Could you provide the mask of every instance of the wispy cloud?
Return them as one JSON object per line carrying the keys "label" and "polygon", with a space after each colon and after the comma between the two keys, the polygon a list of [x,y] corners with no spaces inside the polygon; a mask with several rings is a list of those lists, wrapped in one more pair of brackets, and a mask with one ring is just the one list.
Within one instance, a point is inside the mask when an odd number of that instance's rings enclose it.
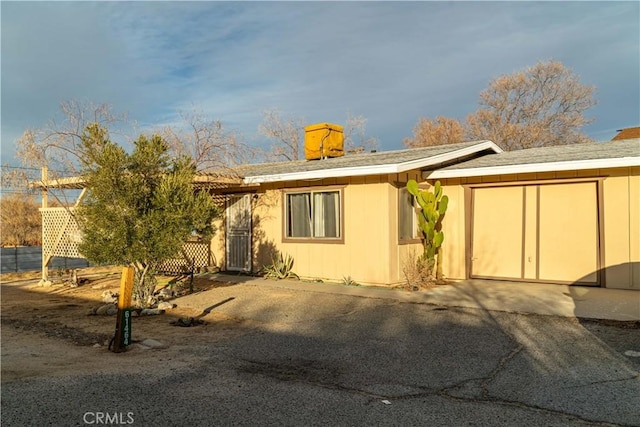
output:
{"label": "wispy cloud", "polygon": [[638,124],[639,108],[639,5],[635,2],[584,3],[528,2],[345,2],[76,2],[2,3],[2,161],[10,161],[13,154],[10,142],[28,127],[38,127],[52,117],[61,101],[75,98],[109,103],[149,127],[175,122],[178,111],[196,107],[243,133],[256,144],[261,142],[255,135],[263,110],[274,107],[309,120],[343,122],[348,112],[368,117],[368,133],[379,138],[383,149],[399,148],[419,117],[442,115],[462,118],[475,109],[479,93],[493,77],[551,58],[561,60],[582,77],[583,82],[597,86],[600,103],[592,112],[598,121],[588,129],[596,137],[610,138],[611,129]]}

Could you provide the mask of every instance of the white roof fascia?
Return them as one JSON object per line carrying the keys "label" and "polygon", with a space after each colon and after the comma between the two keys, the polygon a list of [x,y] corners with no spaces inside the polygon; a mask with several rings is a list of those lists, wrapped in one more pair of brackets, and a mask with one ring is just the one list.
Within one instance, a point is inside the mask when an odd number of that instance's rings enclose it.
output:
{"label": "white roof fascia", "polygon": [[393,173],[391,171],[395,165],[387,164],[388,165],[365,166],[342,168],[328,169],[277,174],[270,175],[252,176],[245,177],[243,181],[246,184],[266,183],[275,182],[301,180],[316,180],[326,178],[380,174]]}
{"label": "white roof fascia", "polygon": [[536,163],[486,167],[461,169],[437,170],[431,172],[424,178],[433,179],[455,178],[511,174],[518,174],[540,172],[548,172],[574,170],[640,166],[640,157],[621,157],[623,158],[577,160],[556,162]]}
{"label": "white roof fascia", "polygon": [[504,152],[501,148],[491,141],[485,141],[459,150],[425,158],[406,162],[398,164],[398,170],[394,173],[404,172],[435,164],[437,164],[457,159],[463,157],[488,149],[492,149],[497,154]]}
{"label": "white roof fascia", "polygon": [[504,151],[492,141],[483,141],[483,142],[457,150],[437,155],[400,163],[393,163],[380,165],[348,167],[297,172],[255,176],[248,176],[244,178],[243,183],[250,184],[302,180],[314,180],[326,178],[353,176],[375,175],[399,173],[449,161],[476,153],[488,149],[492,149],[496,154]]}

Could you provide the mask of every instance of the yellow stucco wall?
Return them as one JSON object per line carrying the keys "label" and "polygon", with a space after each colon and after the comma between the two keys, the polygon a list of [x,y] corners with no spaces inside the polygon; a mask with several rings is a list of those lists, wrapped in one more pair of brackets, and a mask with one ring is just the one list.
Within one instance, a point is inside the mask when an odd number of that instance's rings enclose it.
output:
{"label": "yellow stucco wall", "polygon": [[612,288],[630,288],[640,290],[640,168],[635,167],[608,171],[610,176],[604,180],[604,220],[605,228],[604,245],[606,286]]}
{"label": "yellow stucco wall", "polygon": [[[550,180],[559,180],[569,182],[579,179],[592,178],[600,180],[602,188],[599,194],[601,209],[602,237],[600,266],[603,271],[605,284],[607,288],[640,289],[640,167],[590,170],[503,175],[442,180],[444,191],[449,197],[450,203],[443,225],[445,236],[443,247],[443,271],[446,277],[454,279],[463,279],[469,276],[466,251],[469,247],[470,208],[468,200],[469,194],[465,194],[465,187],[480,184],[509,184],[529,183],[540,184]],[[528,210],[532,210],[533,202],[532,193],[528,188],[526,193]],[[529,277],[533,274],[525,264],[525,276]],[[574,195],[568,192],[565,199],[570,200]],[[531,222],[527,222],[527,227],[531,227]]]}
{"label": "yellow stucco wall", "polygon": [[399,242],[398,234],[399,196],[398,189],[406,186],[409,179],[413,179],[419,182],[421,179],[419,171],[413,171],[406,173],[398,174],[389,176],[389,182],[393,183],[392,191],[390,195],[389,205],[390,231],[390,239],[389,244],[391,248],[390,269],[390,274],[388,284],[392,285],[404,283],[406,279],[404,271],[412,268],[416,260],[423,252],[423,247],[419,240],[412,242]]}
{"label": "yellow stucco wall", "polygon": [[[263,265],[270,263],[271,255],[276,249],[294,258],[294,272],[302,278],[327,281],[340,281],[344,278],[349,277],[359,283],[366,284],[386,285],[397,281],[397,249],[396,234],[397,214],[389,214],[396,211],[397,191],[393,184],[397,176],[382,176],[356,177],[345,179],[328,179],[310,182],[303,181],[284,184],[270,184],[261,186],[253,203],[253,271],[258,272]],[[344,239],[341,243],[316,241],[310,242],[283,242],[283,194],[287,191],[303,189],[319,190],[330,189],[342,189]],[[224,267],[224,232],[222,228],[212,243],[212,249],[220,267]]]}
{"label": "yellow stucco wall", "polygon": [[[389,275],[389,262],[383,262],[390,259],[388,210],[390,186],[387,182],[376,182],[370,179],[368,183],[351,183],[344,187],[343,207],[344,217],[344,243],[324,243],[320,241],[304,243],[281,243],[283,233],[281,216],[270,224],[266,235],[277,236],[276,246],[282,251],[292,256],[295,261],[295,271],[302,277],[326,280],[340,280],[344,277],[350,277],[357,282],[379,284],[387,283]],[[276,209],[281,212],[282,197]]]}
{"label": "yellow stucco wall", "polygon": [[[223,220],[219,219],[214,221],[213,223],[216,228],[216,231],[211,241],[211,248],[212,262],[215,267],[221,268],[224,264],[224,256],[225,252],[224,243],[225,245],[224,235]],[[221,214],[224,215],[224,209]]]}
{"label": "yellow stucco wall", "polygon": [[[398,187],[403,186],[409,178],[419,179],[418,171],[411,173],[314,181],[270,184],[249,191],[257,191],[258,197],[253,199],[253,271],[258,272],[262,266],[269,263],[272,250],[279,250],[292,256],[295,262],[293,270],[303,278],[339,281],[348,276],[361,284],[392,285],[404,282],[403,264],[419,255],[423,249],[420,243],[398,243]],[[611,288],[640,289],[640,168],[618,168],[584,171],[572,171],[538,174],[532,173],[442,180],[445,194],[449,196],[449,206],[443,222],[445,238],[442,250],[444,276],[453,279],[468,278],[469,270],[467,253],[471,236],[469,227],[470,217],[469,184],[540,184],[550,180],[565,182],[587,178],[599,179],[601,183],[602,237],[601,266],[604,270],[606,286]],[[341,188],[343,192],[344,243],[301,242],[283,242],[283,191],[303,188]],[[212,243],[212,251],[218,266],[224,268],[225,240],[222,219],[217,225],[219,230]],[[536,192],[527,186],[525,193],[527,216],[535,215]],[[535,261],[530,265],[525,263],[524,270],[525,278],[535,278],[536,266]],[[532,235],[535,224],[527,221],[525,235]],[[531,252],[535,250],[530,239],[526,239],[524,250]]]}

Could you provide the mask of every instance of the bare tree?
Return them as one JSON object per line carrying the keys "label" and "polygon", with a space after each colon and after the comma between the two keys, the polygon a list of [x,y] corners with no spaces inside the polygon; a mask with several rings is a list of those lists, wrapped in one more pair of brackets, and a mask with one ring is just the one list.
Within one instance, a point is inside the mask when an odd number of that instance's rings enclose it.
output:
{"label": "bare tree", "polygon": [[263,112],[263,120],[257,130],[272,141],[271,151],[265,155],[270,160],[292,161],[300,159],[300,154],[301,136],[304,131],[305,122],[303,118],[289,117],[285,117],[282,112],[276,109],[271,109]]}
{"label": "bare tree", "polygon": [[7,191],[13,193],[17,192],[26,194],[36,192],[31,188],[29,188],[30,175],[34,175],[28,172],[35,172],[38,170],[34,168],[26,168],[11,166],[7,164],[3,164],[0,173],[0,177],[1,187],[3,192]]}
{"label": "bare tree", "polygon": [[36,193],[28,187],[29,177],[29,172],[38,171],[24,168],[10,166],[5,164],[0,171],[2,192],[2,197],[0,201],[0,242],[1,246],[38,245],[41,239],[40,215],[38,210],[39,206],[32,194]]}
{"label": "bare tree", "polygon": [[[52,120],[40,129],[27,129],[17,142],[18,156],[25,165],[37,168],[48,166],[48,180],[72,176],[80,176],[83,165],[91,162],[91,154],[88,148],[83,142],[88,125],[98,124],[106,133],[105,137],[116,140],[125,148],[130,148],[137,132],[135,123],[128,119],[125,114],[114,114],[109,105],[68,101],[61,104],[61,120]],[[226,170],[225,174],[230,175],[230,166],[248,162],[254,152],[241,142],[237,134],[227,130],[219,120],[209,120],[202,114],[194,111],[180,114],[184,123],[166,127],[160,132],[170,146],[173,154],[185,154],[191,157],[198,172],[206,170]],[[71,205],[70,197],[76,193],[58,190],[48,192],[63,205]]]}
{"label": "bare tree", "polygon": [[464,129],[461,123],[455,119],[441,116],[437,116],[435,121],[424,117],[419,119],[413,130],[414,137],[404,139],[404,145],[411,148],[431,146],[462,142],[464,139]]}
{"label": "bare tree", "polygon": [[[87,147],[83,145],[83,137],[85,130],[90,123],[96,123],[118,135],[120,125],[131,125],[124,114],[118,115],[112,113],[110,105],[105,104],[96,104],[72,100],[61,103],[60,107],[62,115],[61,120],[53,119],[40,129],[27,129],[16,142],[17,150],[17,157],[21,160],[23,165],[35,168],[48,167],[48,180],[53,180],[65,177],[79,176],[83,163],[88,155]],[[68,195],[66,191],[56,191],[48,193],[63,205],[69,205]],[[120,133],[122,137],[127,140],[126,134]]]}
{"label": "bare tree", "polygon": [[79,173],[83,156],[85,152],[82,142],[82,136],[88,124],[97,123],[106,128],[111,129],[117,122],[126,122],[126,116],[113,114],[109,105],[105,104],[99,105],[72,100],[61,103],[62,121],[53,119],[41,129],[27,129],[17,141],[17,153],[23,164],[38,168],[46,165],[53,170],[63,171],[71,176]]}
{"label": "bare tree", "polygon": [[584,112],[596,104],[594,97],[595,88],[581,83],[578,76],[558,61],[539,62],[533,66],[509,75],[504,75],[494,79],[480,95],[480,109],[468,116],[466,125],[467,137],[471,139],[490,139],[506,150],[513,150],[540,146],[569,144],[590,140],[579,130],[593,120],[585,117]]}
{"label": "bare tree", "polygon": [[1,245],[6,246],[39,245],[41,241],[41,221],[39,209],[39,205],[32,194],[25,192],[16,191],[9,194],[3,195],[0,201],[0,207]]}
{"label": "bare tree", "polygon": [[[304,128],[307,124],[304,119],[291,116],[286,117],[278,109],[272,109],[264,112],[263,122],[259,127],[259,132],[272,140],[271,151],[264,156],[270,160],[290,161],[300,159]],[[362,116],[352,116],[349,112],[343,127],[344,139],[344,150],[348,153],[357,153],[377,149],[377,140],[373,137],[367,136],[365,131],[367,119]]]}
{"label": "bare tree", "polygon": [[180,113],[184,126],[165,127],[161,133],[173,153],[177,155],[186,155],[191,158],[197,171],[226,170],[230,171],[229,167],[249,162],[254,154],[254,150],[243,143],[237,133],[225,129],[221,121],[208,119],[201,113],[195,111]]}
{"label": "bare tree", "polygon": [[434,121],[428,118],[420,118],[413,130],[414,137],[404,139],[404,144],[409,147],[440,145],[470,140],[488,139],[495,142],[507,151],[541,146],[570,144],[590,140],[580,129],[594,120],[585,117],[584,112],[596,104],[594,97],[595,88],[581,83],[576,75],[559,61],[539,62],[533,66],[520,71],[493,79],[485,90],[480,93],[480,108],[468,116],[464,125],[454,119],[439,116]]}
{"label": "bare tree", "polygon": [[369,136],[367,136],[365,131],[367,119],[363,116],[353,116],[348,112],[344,128],[344,148],[347,153],[351,153],[366,152],[378,149],[378,143],[376,138]]}

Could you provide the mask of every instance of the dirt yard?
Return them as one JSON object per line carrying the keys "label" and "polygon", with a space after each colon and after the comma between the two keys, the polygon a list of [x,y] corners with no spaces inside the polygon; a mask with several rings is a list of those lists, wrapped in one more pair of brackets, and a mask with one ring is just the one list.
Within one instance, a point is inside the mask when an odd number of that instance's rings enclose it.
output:
{"label": "dirt yard", "polygon": [[[93,269],[80,270],[78,276],[84,282],[74,289],[67,284],[58,283],[48,287],[38,286],[39,279],[34,275],[1,275],[2,382],[18,378],[59,375],[81,371],[99,371],[108,367],[110,372],[118,366],[126,370],[128,366],[136,366],[140,370],[140,363],[152,365],[157,362],[180,359],[178,355],[185,345],[197,337],[199,341],[211,342],[242,333],[242,328],[238,328],[239,320],[228,318],[218,313],[198,313],[192,309],[177,307],[160,315],[142,316],[134,318],[132,325],[132,344],[123,355],[108,351],[108,345],[115,332],[116,316],[90,314],[99,306],[103,305],[102,294],[106,291],[119,292],[120,272],[116,269]],[[229,284],[214,281],[205,277],[194,277],[194,293]],[[138,344],[145,339],[152,339],[168,346],[161,351],[152,351]],[[196,318],[204,323],[191,327],[179,327],[171,324],[179,319]],[[159,286],[164,286],[173,278],[159,277]]]}

